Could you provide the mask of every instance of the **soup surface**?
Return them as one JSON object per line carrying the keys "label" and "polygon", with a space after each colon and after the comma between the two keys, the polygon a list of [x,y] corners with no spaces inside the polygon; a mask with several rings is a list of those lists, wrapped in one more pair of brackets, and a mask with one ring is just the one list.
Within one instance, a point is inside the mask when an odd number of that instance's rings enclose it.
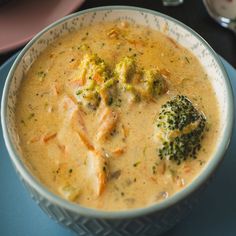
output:
{"label": "soup surface", "polygon": [[[32,66],[23,80],[19,92],[16,113],[16,119],[24,160],[31,170],[50,190],[66,199],[76,202],[84,206],[106,210],[119,210],[143,207],[168,198],[188,185],[201,171],[208,162],[216,142],[219,123],[218,107],[214,92],[208,80],[208,76],[194,55],[171,39],[161,33],[139,25],[132,25],[126,22],[118,22],[91,26],[61,37],[44,50]],[[180,98],[184,101],[175,110],[183,115],[176,115],[177,119],[184,118],[184,129],[177,121],[177,126],[167,132],[165,122],[173,125],[173,121],[163,118],[167,114],[164,110]],[[199,114],[191,117],[193,124],[182,114],[191,103],[195,107],[191,111]],[[178,146],[179,139],[186,144]],[[166,106],[162,106],[169,100],[173,101]],[[193,130],[203,124],[196,132]]]}

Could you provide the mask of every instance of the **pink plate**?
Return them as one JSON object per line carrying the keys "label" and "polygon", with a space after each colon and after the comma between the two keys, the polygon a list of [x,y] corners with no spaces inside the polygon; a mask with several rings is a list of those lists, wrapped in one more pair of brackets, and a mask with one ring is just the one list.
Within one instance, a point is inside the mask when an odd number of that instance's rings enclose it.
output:
{"label": "pink plate", "polygon": [[76,10],[84,1],[84,0],[23,0],[8,0],[10,1],[0,6],[0,54],[17,48],[23,45],[27,42],[37,33],[45,27],[51,23],[68,14]]}

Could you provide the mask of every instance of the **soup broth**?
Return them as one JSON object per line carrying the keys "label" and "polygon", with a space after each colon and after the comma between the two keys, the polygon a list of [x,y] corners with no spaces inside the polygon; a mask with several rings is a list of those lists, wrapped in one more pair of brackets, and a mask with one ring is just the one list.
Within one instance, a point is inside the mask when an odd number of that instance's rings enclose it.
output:
{"label": "soup broth", "polygon": [[[161,33],[139,25],[132,25],[126,22],[107,23],[86,27],[59,38],[44,50],[33,64],[23,80],[19,91],[16,112],[16,121],[24,159],[33,173],[48,189],[64,198],[87,207],[96,208],[104,210],[120,210],[143,207],[166,199],[189,185],[199,174],[209,160],[216,143],[219,124],[218,106],[214,92],[207,75],[197,58],[189,51],[170,38]],[[163,104],[179,95],[184,95],[204,117],[206,124],[200,145],[192,154],[179,161],[165,152],[164,157],[160,155],[161,140],[157,124]],[[182,129],[186,133],[190,131]]]}

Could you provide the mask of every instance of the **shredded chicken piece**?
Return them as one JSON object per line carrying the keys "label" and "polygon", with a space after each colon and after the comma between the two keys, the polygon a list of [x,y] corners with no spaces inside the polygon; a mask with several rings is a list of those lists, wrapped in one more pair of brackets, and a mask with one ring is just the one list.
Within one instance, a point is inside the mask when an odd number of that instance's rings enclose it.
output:
{"label": "shredded chicken piece", "polygon": [[96,114],[97,120],[96,118],[98,125],[102,125],[101,124],[104,119],[107,112],[108,107],[107,107],[103,98],[102,99],[102,100],[97,110]]}
{"label": "shredded chicken piece", "polygon": [[95,151],[90,151],[88,152],[87,163],[89,170],[90,176],[91,174],[93,184],[94,186],[95,192],[97,196],[100,196],[104,190],[106,185],[108,173],[108,168],[105,156],[100,151],[94,150]]}
{"label": "shredded chicken piece", "polygon": [[164,161],[160,166],[160,172],[163,176],[165,174],[166,170],[166,164]]}
{"label": "shredded chicken piece", "polygon": [[78,109],[73,113],[72,118],[71,120],[73,129],[78,133],[81,139],[81,140],[84,144],[89,150],[94,150],[94,147],[90,139],[89,138],[88,134],[83,117],[82,116],[82,112]]}
{"label": "shredded chicken piece", "polygon": [[66,112],[67,114],[66,119],[70,120],[71,118],[71,114],[77,109],[77,105],[76,104],[71,97],[67,96],[63,96],[65,97],[63,98],[59,108],[59,112],[63,114],[64,113]]}
{"label": "shredded chicken piece", "polygon": [[[68,97],[65,97],[63,102],[62,107],[68,114],[65,119],[66,123],[71,125],[73,130],[78,133],[80,138],[83,143],[88,149],[87,164],[93,188],[96,195],[100,196],[105,188],[107,180],[108,170],[107,158],[103,152],[98,150],[90,139],[83,116],[84,116],[84,112],[80,110],[76,103],[74,103],[72,99]],[[95,138],[99,140],[104,137],[110,132],[112,131],[115,125],[117,118],[117,114],[109,108],[104,106],[99,112],[99,123],[100,121],[99,128],[97,134],[98,134]],[[117,150],[117,153],[122,151],[121,150]]]}
{"label": "shredded chicken piece", "polygon": [[83,112],[79,109],[78,105],[69,97],[67,96],[63,99],[62,106],[62,110],[67,112],[68,114],[66,117],[65,123],[70,123],[74,131],[76,131],[84,144],[89,150],[94,150],[94,147],[89,137],[88,132],[86,127],[85,122],[83,118]]}

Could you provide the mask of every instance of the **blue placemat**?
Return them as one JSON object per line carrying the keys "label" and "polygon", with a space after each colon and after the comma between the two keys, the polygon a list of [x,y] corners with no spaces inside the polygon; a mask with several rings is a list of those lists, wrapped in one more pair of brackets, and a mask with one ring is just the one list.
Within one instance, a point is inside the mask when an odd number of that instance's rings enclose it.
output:
{"label": "blue placemat", "polygon": [[[203,195],[200,204],[194,208],[191,214],[173,229],[164,235],[167,236],[236,236],[236,155],[235,157],[236,149],[236,130],[232,138],[231,144],[226,154],[225,159],[217,172],[215,177]],[[48,218],[30,197],[19,180],[12,166],[2,138],[2,129],[0,132],[0,236],[73,236],[74,233],[64,228]],[[0,67],[0,98],[1,96],[5,79],[10,68],[16,57],[16,54]],[[226,61],[222,59],[229,76],[235,95],[236,93],[236,72]]]}

